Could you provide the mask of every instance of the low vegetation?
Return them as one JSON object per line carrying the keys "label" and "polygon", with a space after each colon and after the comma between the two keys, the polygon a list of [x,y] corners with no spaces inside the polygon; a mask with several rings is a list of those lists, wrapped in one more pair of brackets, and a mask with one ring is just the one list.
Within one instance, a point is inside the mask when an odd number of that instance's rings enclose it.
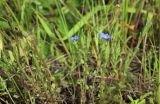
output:
{"label": "low vegetation", "polygon": [[3,104],[95,104],[160,104],[160,28],[160,0],[0,0],[0,84],[0,102]]}

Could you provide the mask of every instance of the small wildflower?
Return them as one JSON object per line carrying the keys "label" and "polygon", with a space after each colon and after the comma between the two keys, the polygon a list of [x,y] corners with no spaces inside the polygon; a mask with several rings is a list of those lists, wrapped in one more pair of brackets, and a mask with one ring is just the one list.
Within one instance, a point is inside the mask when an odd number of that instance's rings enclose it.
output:
{"label": "small wildflower", "polygon": [[75,41],[79,40],[79,36],[74,36],[70,37],[71,40]]}
{"label": "small wildflower", "polygon": [[111,34],[110,36],[107,32],[107,34],[103,33],[100,33],[100,37],[106,40],[109,40],[111,38]]}

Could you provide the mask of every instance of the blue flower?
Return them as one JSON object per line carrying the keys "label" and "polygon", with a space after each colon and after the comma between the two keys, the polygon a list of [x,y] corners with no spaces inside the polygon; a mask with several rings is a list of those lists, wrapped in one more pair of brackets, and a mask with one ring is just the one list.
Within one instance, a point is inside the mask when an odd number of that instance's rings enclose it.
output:
{"label": "blue flower", "polygon": [[111,38],[111,34],[110,36],[107,32],[107,34],[103,33],[100,33],[100,37],[106,40],[109,40]]}
{"label": "blue flower", "polygon": [[74,36],[70,37],[71,40],[75,41],[79,40],[79,36]]}

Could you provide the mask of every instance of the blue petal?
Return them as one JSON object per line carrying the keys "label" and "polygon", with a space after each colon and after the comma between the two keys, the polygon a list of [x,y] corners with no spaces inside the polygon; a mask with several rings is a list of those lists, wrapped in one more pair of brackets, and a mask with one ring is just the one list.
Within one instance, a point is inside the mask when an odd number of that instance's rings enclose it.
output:
{"label": "blue petal", "polygon": [[74,36],[70,37],[70,39],[75,41],[79,39],[79,36]]}
{"label": "blue petal", "polygon": [[107,34],[103,33],[100,33],[100,37],[106,40],[109,40],[111,38],[111,34],[110,36],[107,32]]}

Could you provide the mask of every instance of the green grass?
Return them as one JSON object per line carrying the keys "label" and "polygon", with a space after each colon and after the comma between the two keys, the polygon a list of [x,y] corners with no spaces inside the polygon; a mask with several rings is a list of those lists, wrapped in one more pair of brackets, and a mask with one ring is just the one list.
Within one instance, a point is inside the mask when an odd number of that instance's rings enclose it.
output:
{"label": "green grass", "polygon": [[[0,0],[0,10],[2,11],[0,15],[0,102],[8,104],[58,104],[71,104],[69,103],[82,104],[86,103],[90,104],[94,103],[101,104],[125,104],[129,103],[134,104],[160,104],[160,52],[159,37],[160,27],[159,15],[160,1],[158,0],[112,0],[107,3],[103,0],[32,0]],[[98,36],[102,32],[111,34],[111,40],[106,41]],[[69,38],[76,35],[80,37],[78,41],[73,41]]]}

